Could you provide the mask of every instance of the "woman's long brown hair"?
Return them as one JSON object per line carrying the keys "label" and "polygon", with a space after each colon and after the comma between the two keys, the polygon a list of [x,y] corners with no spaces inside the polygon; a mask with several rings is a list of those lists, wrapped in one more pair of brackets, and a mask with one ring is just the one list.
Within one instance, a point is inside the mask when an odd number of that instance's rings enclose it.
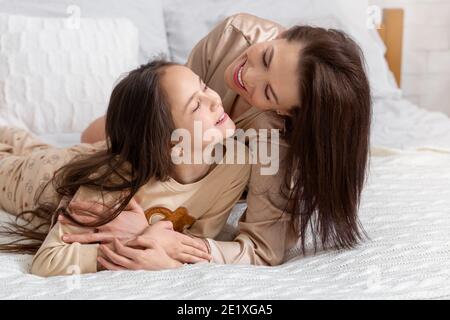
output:
{"label": "woman's long brown hair", "polygon": [[368,165],[369,155],[370,126],[372,113],[370,88],[365,69],[365,63],[361,49],[351,38],[341,31],[307,26],[296,26],[287,30],[282,36],[289,42],[299,42],[301,47],[297,69],[299,82],[298,90],[300,105],[294,108],[291,115],[286,121],[286,137],[290,145],[287,160],[285,182],[289,193],[288,212],[292,214],[294,230],[301,235],[301,249],[305,250],[307,231],[310,227],[315,251],[319,245],[323,247],[344,248],[354,247],[365,235],[358,219],[358,211]]}
{"label": "woman's long brown hair", "polygon": [[[161,60],[156,60],[133,70],[115,86],[112,92],[107,110],[105,130],[106,134],[106,149],[74,159],[56,171],[53,177],[50,181],[61,199],[65,196],[72,198],[81,185],[101,191],[102,195],[109,192],[118,192],[122,195],[111,207],[110,213],[94,223],[83,225],[90,227],[100,226],[112,220],[119,215],[139,189],[152,178],[163,181],[168,179],[172,164],[170,153],[171,132],[175,129],[165,93],[160,84],[160,79],[165,68],[174,64]],[[9,243],[0,245],[0,250],[9,252],[30,253],[35,253],[42,244],[51,225],[51,221],[57,208],[50,203],[38,203],[42,192],[38,197],[36,209],[22,212],[14,222],[5,227],[1,234],[11,236],[17,236],[16,240]],[[41,222],[30,227],[32,219],[37,219]],[[59,213],[65,212],[66,208],[58,208]],[[25,223],[19,223],[19,218],[25,218]]]}

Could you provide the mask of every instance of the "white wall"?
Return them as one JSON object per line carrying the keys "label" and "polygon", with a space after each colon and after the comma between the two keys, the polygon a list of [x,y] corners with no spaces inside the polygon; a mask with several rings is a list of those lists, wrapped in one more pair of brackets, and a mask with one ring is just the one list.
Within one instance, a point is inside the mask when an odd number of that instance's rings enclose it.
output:
{"label": "white wall", "polygon": [[402,88],[406,98],[425,108],[444,112],[450,115],[450,0],[369,0],[370,4],[379,5],[383,7],[400,7],[405,9],[405,25],[402,79]]}

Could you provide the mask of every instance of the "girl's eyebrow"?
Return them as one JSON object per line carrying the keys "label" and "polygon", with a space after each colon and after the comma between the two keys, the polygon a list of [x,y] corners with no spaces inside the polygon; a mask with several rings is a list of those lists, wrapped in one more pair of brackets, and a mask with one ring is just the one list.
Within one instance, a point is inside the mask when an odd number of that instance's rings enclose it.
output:
{"label": "girl's eyebrow", "polygon": [[[195,91],[190,97],[184,107],[185,110],[190,104],[195,97],[196,93]],[[202,81],[200,77],[198,77],[199,82],[199,86],[201,86]]]}

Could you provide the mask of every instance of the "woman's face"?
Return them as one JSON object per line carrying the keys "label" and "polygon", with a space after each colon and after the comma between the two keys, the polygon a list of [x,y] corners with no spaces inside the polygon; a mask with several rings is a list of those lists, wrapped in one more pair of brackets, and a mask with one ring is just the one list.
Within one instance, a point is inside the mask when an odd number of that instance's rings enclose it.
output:
{"label": "woman's face", "polygon": [[[206,132],[210,133],[213,132],[215,139],[208,139],[202,143],[205,145],[212,142],[220,142],[220,140],[230,137],[234,132],[235,128],[235,124],[224,111],[220,96],[213,90],[206,86],[200,78],[186,66],[176,65],[165,68],[161,81],[163,88],[167,94],[168,101],[174,122],[176,128],[182,128],[188,130],[193,138],[195,134],[201,133],[203,138]],[[201,125],[201,130],[194,131],[195,124]]]}
{"label": "woman's face", "polygon": [[295,42],[289,42],[285,39],[276,39],[274,40],[255,44],[251,46],[232,62],[225,71],[225,81],[229,87],[238,94],[251,105],[264,110],[276,110],[284,114],[288,114],[289,110],[293,107],[299,105],[298,92],[298,83],[297,68],[301,45]]}

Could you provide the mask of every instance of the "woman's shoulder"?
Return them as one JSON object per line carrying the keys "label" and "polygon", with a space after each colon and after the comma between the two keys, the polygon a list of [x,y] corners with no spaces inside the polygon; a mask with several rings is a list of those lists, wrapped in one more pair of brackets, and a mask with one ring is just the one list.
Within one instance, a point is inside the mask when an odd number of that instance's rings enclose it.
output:
{"label": "woman's shoulder", "polygon": [[276,37],[285,28],[278,23],[247,13],[237,13],[226,18],[219,22],[210,34],[210,36],[217,35],[220,37],[226,34],[229,29],[236,31],[246,38],[247,42],[252,43],[270,40]]}
{"label": "woman's shoulder", "polygon": [[237,13],[230,16],[225,20],[228,20],[230,24],[238,28],[242,27],[246,24],[256,24],[260,22],[267,21],[269,20],[267,20],[262,18],[248,13],[240,12],[242,13]]}
{"label": "woman's shoulder", "polygon": [[285,29],[284,27],[277,23],[273,21],[269,20],[247,13],[237,13],[225,19],[226,23],[226,26],[231,26],[235,29],[239,31],[245,37],[249,43],[254,43],[258,42],[271,40],[275,38],[279,33]]}

